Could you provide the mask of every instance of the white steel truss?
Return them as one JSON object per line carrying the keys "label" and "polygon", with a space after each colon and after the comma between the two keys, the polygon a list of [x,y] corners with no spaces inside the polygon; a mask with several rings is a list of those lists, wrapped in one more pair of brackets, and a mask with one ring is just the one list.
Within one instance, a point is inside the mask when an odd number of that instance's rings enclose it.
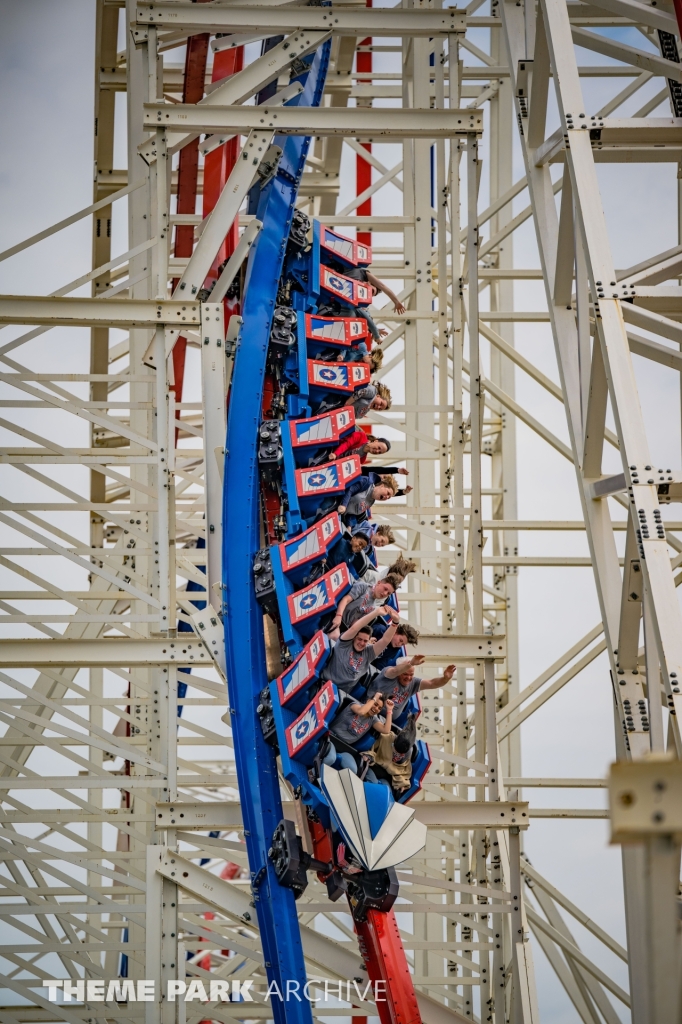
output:
{"label": "white steel truss", "polygon": [[[616,270],[602,207],[596,164],[682,161],[681,78],[673,4],[607,0],[588,5],[568,0],[473,0],[465,10],[429,3],[370,8],[355,1],[326,6],[97,0],[95,185],[92,205],[0,254],[0,263],[86,216],[92,219],[92,271],[48,296],[0,295],[3,464],[0,618],[1,957],[2,1021],[180,1021],[174,1006],[152,1003],[49,1002],[45,979],[89,980],[127,978],[251,979],[262,993],[266,975],[252,908],[231,737],[221,638],[221,453],[231,365],[219,305],[259,229],[244,201],[254,176],[237,163],[210,216],[176,211],[178,153],[199,136],[199,194],[205,156],[233,136],[265,155],[275,131],[314,135],[298,199],[301,210],[342,231],[372,232],[375,274],[395,288],[407,311],[377,305],[374,319],[385,329],[383,378],[396,398],[390,411],[369,418],[392,438],[392,457],[406,465],[413,491],[375,514],[395,531],[396,544],[379,555],[389,565],[401,551],[418,564],[398,597],[433,671],[457,660],[453,683],[424,695],[420,727],[434,758],[416,813],[429,827],[428,847],[402,869],[401,927],[425,1024],[469,1021],[540,1022],[531,949],[537,943],[580,1021],[613,1024],[630,1011],[634,1024],[667,1024],[679,1018],[675,896],[679,879],[678,810],[656,810],[654,799],[679,784],[675,763],[657,776],[635,762],[612,781],[614,840],[623,841],[627,950],[523,856],[519,830],[500,827],[502,808],[522,807],[530,819],[605,818],[600,808],[533,808],[523,800],[537,788],[602,789],[605,779],[523,777],[519,727],[606,651],[613,681],[618,761],[641,762],[647,754],[680,756],[682,625],[677,595],[682,523],[665,517],[665,505],[682,499],[680,469],[662,469],[647,445],[632,354],[680,372],[682,245]],[[534,679],[521,678],[518,570],[593,566],[602,619]],[[584,520],[518,518],[516,423],[576,466]],[[314,880],[297,904],[309,977],[351,980],[363,971],[350,921]],[[203,32],[214,49],[244,45],[244,68],[215,84],[207,73],[202,101],[182,104],[184,46]],[[320,109],[285,108],[291,64],[331,38],[333,57]],[[566,409],[569,444],[515,397],[515,374],[524,374]],[[515,325],[551,324],[560,384],[515,347]],[[590,556],[518,554],[523,537],[585,530]],[[63,373],[58,348],[43,345],[55,327],[90,333],[90,355],[79,373]],[[235,217],[242,239],[208,301],[197,294]],[[196,384],[176,403],[169,351],[184,336]],[[114,167],[115,92],[126,92],[127,168]],[[515,283],[544,280],[547,309],[515,310]],[[532,221],[538,241],[539,267],[517,266],[513,241]],[[358,158],[372,165],[373,183],[355,196],[344,176]],[[224,1004],[187,1006],[187,1020],[235,1020]],[[192,256],[172,255],[173,230],[194,227]],[[592,85],[614,78],[617,92],[592,113]],[[127,219],[127,251],[113,258],[110,227]],[[629,964],[629,992],[607,970],[610,955]],[[573,922],[601,946],[597,958],[580,949]],[[574,45],[604,56],[608,63],[578,65]],[[612,117],[641,91],[648,97],[630,118]],[[252,98],[274,80],[277,92],[260,110]],[[526,174],[514,181],[514,152],[519,139]],[[636,47],[611,30],[625,28],[645,38]],[[286,812],[297,816],[296,800],[282,782]],[[249,1004],[248,1019],[269,1018],[267,1007]],[[369,51],[374,66],[359,71],[356,56]],[[263,55],[254,43],[283,36]],[[648,811],[626,821],[630,803]],[[623,465],[604,456],[605,441]],[[334,1010],[351,1015],[348,997]],[[87,283],[91,298],[71,295]]]}

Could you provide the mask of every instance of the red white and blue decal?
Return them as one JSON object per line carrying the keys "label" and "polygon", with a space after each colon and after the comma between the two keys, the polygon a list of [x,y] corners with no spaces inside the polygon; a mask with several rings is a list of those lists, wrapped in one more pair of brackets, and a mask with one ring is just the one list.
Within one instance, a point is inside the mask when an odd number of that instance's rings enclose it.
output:
{"label": "red white and blue decal", "polygon": [[321,276],[321,287],[351,305],[367,305],[371,303],[372,295],[372,289],[368,284],[346,277],[321,264],[320,268]]}
{"label": "red white and blue decal", "polygon": [[289,706],[301,692],[306,690],[307,686],[316,678],[320,670],[326,661],[330,651],[330,642],[328,638],[322,631],[318,631],[295,660],[276,680],[280,703],[284,707]]}
{"label": "red white and blue decal", "polygon": [[341,346],[346,347],[356,340],[367,337],[369,331],[366,319],[350,318],[322,317],[307,313],[305,320],[306,324],[306,336],[313,340],[327,342]]}
{"label": "red white and blue decal", "polygon": [[314,703],[288,732],[287,737],[290,756],[293,755],[300,746],[306,744],[310,740],[317,730],[318,724],[317,710]]}
{"label": "red white and blue decal", "polygon": [[305,497],[313,494],[328,494],[344,490],[348,483],[361,474],[361,464],[358,455],[352,455],[348,458],[309,469],[300,469],[296,471],[296,492],[299,497]]}
{"label": "red white and blue decal", "polygon": [[336,387],[348,387],[350,380],[348,369],[348,364],[342,363],[327,363],[325,364],[316,364],[314,368],[314,374],[315,382]]}
{"label": "red white and blue decal", "polygon": [[371,247],[356,242],[356,258],[358,263],[365,264],[370,264],[372,261],[372,252]]}
{"label": "red white and blue decal", "polygon": [[279,545],[282,569],[286,573],[313,559],[318,560],[326,553],[328,545],[339,537],[341,532],[340,520],[337,513],[333,513],[308,530],[292,539]]}
{"label": "red white and blue decal", "polygon": [[338,692],[333,683],[328,681],[305,710],[286,730],[287,749],[290,757],[298,759],[308,745],[322,733],[328,730],[329,723],[335,714],[339,704]]}
{"label": "red white and blue decal", "polygon": [[357,387],[370,383],[370,366],[363,361],[347,363],[324,362],[315,360],[308,360],[308,378],[309,384],[331,390],[344,391],[351,394]]}
{"label": "red white and blue decal", "polygon": [[290,421],[290,432],[292,448],[300,448],[314,446],[318,446],[323,443],[336,442],[355,425],[355,416],[353,408],[348,406],[311,418]]}
{"label": "red white and blue decal", "polygon": [[369,383],[371,374],[369,365],[363,362],[350,363],[352,385],[355,388]]}
{"label": "red white and blue decal", "polygon": [[321,521],[316,525],[327,548],[330,543],[339,537],[341,533],[341,529],[340,520],[337,513],[335,513]]}
{"label": "red white and blue decal", "polygon": [[299,622],[324,612],[335,606],[337,600],[350,586],[350,580],[348,568],[345,564],[341,564],[323,576],[310,586],[287,597],[288,608],[291,621],[294,626]]}
{"label": "red white and blue decal", "polygon": [[339,490],[342,486],[339,475],[339,467],[333,463],[310,470],[299,470],[299,486],[297,490],[299,494],[304,495],[314,492],[326,492]]}
{"label": "red white and blue decal", "polygon": [[322,226],[320,233],[320,246],[349,263],[356,265],[368,264],[372,262],[372,253],[371,248],[356,241]]}

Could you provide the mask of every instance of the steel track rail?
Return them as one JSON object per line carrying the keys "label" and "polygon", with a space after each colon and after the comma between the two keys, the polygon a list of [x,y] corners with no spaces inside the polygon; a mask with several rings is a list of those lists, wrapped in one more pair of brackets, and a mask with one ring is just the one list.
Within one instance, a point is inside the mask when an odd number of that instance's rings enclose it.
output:
{"label": "steel track rail", "polygon": [[[269,983],[276,982],[281,993],[287,992],[287,982],[298,982],[302,991],[307,980],[293,891],[280,886],[267,854],[272,835],[283,816],[275,752],[265,743],[255,710],[260,692],[267,683],[262,611],[255,601],[251,572],[252,558],[260,546],[260,486],[257,459],[257,426],[260,420],[266,356],[279,279],[293,211],[310,137],[278,138],[283,150],[277,174],[261,193],[257,215],[264,225],[250,256],[245,284],[244,325],[235,360],[228,416],[224,481],[224,514],[223,583],[226,602],[225,629],[231,720],[253,891]],[[329,42],[317,50],[299,100],[302,106],[316,106],[320,103],[329,61]],[[272,999],[272,1008],[275,1024],[312,1024],[311,1004],[306,1001]]]}

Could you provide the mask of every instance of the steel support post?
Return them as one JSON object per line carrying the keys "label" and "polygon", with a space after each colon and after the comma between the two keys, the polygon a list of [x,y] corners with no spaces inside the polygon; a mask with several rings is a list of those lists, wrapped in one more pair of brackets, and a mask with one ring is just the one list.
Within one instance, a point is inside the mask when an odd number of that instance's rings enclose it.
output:
{"label": "steel support post", "polygon": [[[489,441],[492,468],[491,485],[498,493],[492,497],[493,517],[512,522],[518,519],[516,452],[516,419],[499,403],[489,398],[490,416],[499,417],[500,429]],[[507,77],[499,79],[490,101],[490,204],[498,203],[512,188],[512,171],[513,107],[510,82]],[[518,606],[518,570],[515,565],[495,568],[494,589],[504,607],[493,614],[494,631],[504,633],[507,638],[506,692],[502,701],[513,699],[519,693]],[[513,399],[515,395],[515,367],[495,346],[490,347],[491,380]],[[514,283],[511,277],[490,282],[490,309],[514,310]],[[514,777],[521,776],[520,736],[517,731],[502,743],[501,749],[504,765],[504,775]],[[511,273],[514,263],[514,240],[511,234],[502,239],[495,250],[490,251],[486,259],[497,268]],[[518,532],[505,529],[492,535],[492,550],[496,556],[518,555]],[[502,233],[512,219],[512,205],[508,203],[491,217],[489,224],[491,239]],[[503,42],[499,29],[491,32],[491,55],[499,65],[504,61]],[[494,328],[509,345],[514,345],[514,324],[502,323]]]}

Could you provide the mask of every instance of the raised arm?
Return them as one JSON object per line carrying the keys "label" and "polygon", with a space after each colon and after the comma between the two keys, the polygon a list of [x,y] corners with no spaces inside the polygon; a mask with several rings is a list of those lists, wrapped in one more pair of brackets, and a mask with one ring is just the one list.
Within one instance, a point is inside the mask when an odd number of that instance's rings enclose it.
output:
{"label": "raised arm", "polygon": [[[340,637],[340,639],[346,641],[354,639],[362,627],[370,624],[377,616],[386,610],[381,607],[374,608],[364,616],[356,620]],[[377,650],[378,645],[375,645],[374,649]]]}
{"label": "raised arm", "polygon": [[363,431],[357,430],[351,433],[348,437],[340,442],[335,451],[328,456],[331,461],[341,459],[347,453],[352,452],[366,442],[367,435]]}
{"label": "raised arm", "polygon": [[446,667],[442,676],[437,676],[430,679],[422,679],[420,687],[421,690],[435,689],[447,684],[451,680],[456,669],[456,665],[453,664]]}
{"label": "raised arm", "polygon": [[370,272],[368,271],[367,276],[367,280],[377,291],[384,292],[393,303],[395,310],[400,313],[404,313],[406,310],[403,304],[389,287]]}
{"label": "raised arm", "polygon": [[382,474],[392,474],[409,475],[409,470],[402,467],[378,465],[373,462],[369,465],[372,471]]}
{"label": "raised arm", "polygon": [[374,644],[374,651],[377,657],[387,648],[396,632],[399,620],[396,611],[388,606],[384,606],[375,609],[375,613],[390,614],[391,618],[391,623],[378,641]]}
{"label": "raised arm", "polygon": [[371,401],[377,394],[376,388],[371,384],[369,384],[356,390],[352,395],[350,395],[344,404],[347,405],[355,405],[358,401],[363,400]]}
{"label": "raised arm", "polygon": [[[384,676],[390,679],[396,678],[403,673],[408,666],[416,667],[425,661],[425,655],[415,655],[406,662],[389,667],[383,670]],[[424,682],[422,682],[422,687],[424,686]]]}
{"label": "raised arm", "polygon": [[385,717],[385,721],[377,721],[374,725],[375,731],[382,735],[387,735],[391,733],[392,716],[394,704],[392,700],[387,700],[384,708]]}
{"label": "raised arm", "polygon": [[345,610],[351,599],[350,594],[346,594],[339,602],[333,620],[333,624],[338,634],[338,628],[342,620]]}
{"label": "raised arm", "polygon": [[368,489],[371,483],[370,479],[365,476],[361,476],[350,483],[344,492],[340,504],[336,510],[342,515],[346,510],[348,503],[353,496],[360,491]]}

